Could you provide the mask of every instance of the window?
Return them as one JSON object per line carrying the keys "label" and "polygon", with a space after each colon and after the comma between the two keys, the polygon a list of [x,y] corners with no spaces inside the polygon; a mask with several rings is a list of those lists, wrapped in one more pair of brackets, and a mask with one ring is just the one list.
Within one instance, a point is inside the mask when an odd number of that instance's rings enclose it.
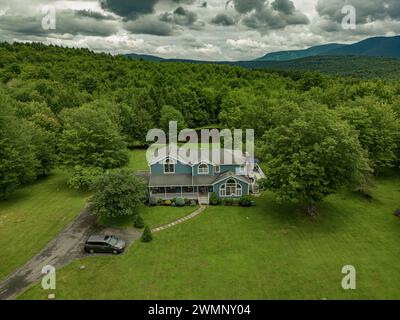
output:
{"label": "window", "polygon": [[185,193],[192,193],[194,192],[194,188],[192,187],[183,187],[182,192]]}
{"label": "window", "polygon": [[215,167],[215,173],[220,173],[220,167],[221,166],[217,165]]}
{"label": "window", "polygon": [[238,170],[237,174],[241,175],[245,175],[246,173],[246,167],[245,165],[241,165],[239,169]]}
{"label": "window", "polygon": [[220,187],[220,196],[223,197],[229,197],[231,196],[238,197],[242,196],[242,186],[233,179],[229,179],[225,184]]}
{"label": "window", "polygon": [[164,187],[154,187],[152,188],[151,189],[151,193],[154,194],[164,194],[165,190]]}
{"label": "window", "polygon": [[209,172],[209,168],[207,164],[200,164],[198,168],[198,174],[208,174]]}
{"label": "window", "polygon": [[164,164],[164,173],[175,173],[175,166],[174,162],[169,159],[167,159]]}

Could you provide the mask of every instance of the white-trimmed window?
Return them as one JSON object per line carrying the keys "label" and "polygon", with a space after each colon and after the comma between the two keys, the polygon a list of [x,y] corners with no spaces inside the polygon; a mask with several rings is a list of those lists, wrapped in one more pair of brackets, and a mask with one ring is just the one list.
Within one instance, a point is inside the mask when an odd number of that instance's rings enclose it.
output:
{"label": "white-trimmed window", "polygon": [[164,163],[164,173],[167,174],[175,173],[175,163],[170,159],[166,159]]}
{"label": "white-trimmed window", "polygon": [[237,174],[240,175],[246,175],[246,167],[245,165],[241,165],[237,170]]}
{"label": "white-trimmed window", "polygon": [[209,174],[209,166],[206,164],[200,164],[198,168],[198,174]]}
{"label": "white-trimmed window", "polygon": [[232,197],[230,196],[238,197],[242,196],[242,186],[233,179],[230,179],[224,184],[220,187],[220,196],[223,197]]}
{"label": "white-trimmed window", "polygon": [[215,165],[214,170],[215,173],[220,173],[220,165]]}

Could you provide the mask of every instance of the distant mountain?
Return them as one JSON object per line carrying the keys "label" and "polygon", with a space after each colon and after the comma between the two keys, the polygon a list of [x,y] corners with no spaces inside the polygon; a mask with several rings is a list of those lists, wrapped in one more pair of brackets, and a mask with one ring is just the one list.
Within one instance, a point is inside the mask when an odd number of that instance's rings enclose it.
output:
{"label": "distant mountain", "polygon": [[357,43],[325,52],[324,54],[335,55],[353,55],[372,56],[376,56],[392,58],[400,58],[400,36],[396,36],[394,37],[376,37],[367,39]]}
{"label": "distant mountain", "polygon": [[277,52],[270,53],[260,58],[256,59],[256,61],[286,61],[303,58],[307,57],[320,55],[336,49],[340,49],[347,46],[343,44],[339,44],[333,43],[335,44],[330,44],[312,47],[304,50],[281,51]]}
{"label": "distant mountain", "polygon": [[126,55],[133,59],[141,59],[145,61],[170,62],[178,62],[202,64],[223,64],[248,68],[290,71],[318,71],[322,73],[333,75],[344,75],[362,77],[383,77],[400,78],[400,36],[393,37],[380,37],[370,38],[354,44],[349,45],[339,44],[330,44],[312,47],[304,50],[285,51],[270,53],[260,58],[249,61],[224,61],[214,62],[184,59],[164,59],[159,57],[148,55],[132,54]]}
{"label": "distant mountain", "polygon": [[342,55],[334,56],[321,55],[323,56],[308,57],[289,61],[246,61],[234,63],[235,65],[247,68],[262,69],[266,69],[278,71],[300,72],[313,71],[335,76],[350,76],[368,78],[383,77],[396,79],[400,78],[400,59],[394,58],[359,56],[352,55],[346,56]]}
{"label": "distant mountain", "polygon": [[133,53],[129,53],[131,54],[126,54],[126,57],[136,60],[153,61],[161,61],[165,60],[163,58],[151,55],[139,54]]}
{"label": "distant mountain", "polygon": [[396,36],[394,37],[378,37],[370,38],[354,44],[349,45],[339,44],[330,44],[312,47],[304,50],[283,51],[270,53],[260,58],[256,59],[256,61],[287,61],[309,57],[315,56],[328,55],[332,56],[345,55],[372,56],[377,56],[391,58],[400,58],[400,36]]}

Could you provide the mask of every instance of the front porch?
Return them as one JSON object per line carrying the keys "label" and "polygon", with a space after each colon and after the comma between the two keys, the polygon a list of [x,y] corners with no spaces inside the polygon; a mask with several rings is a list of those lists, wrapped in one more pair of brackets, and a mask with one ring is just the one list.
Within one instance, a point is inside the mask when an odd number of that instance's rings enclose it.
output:
{"label": "front porch", "polygon": [[180,197],[186,199],[197,200],[202,197],[209,197],[209,194],[213,192],[213,186],[195,186],[193,187],[150,187],[150,196],[158,199],[159,198],[167,200],[171,200],[171,199]]}

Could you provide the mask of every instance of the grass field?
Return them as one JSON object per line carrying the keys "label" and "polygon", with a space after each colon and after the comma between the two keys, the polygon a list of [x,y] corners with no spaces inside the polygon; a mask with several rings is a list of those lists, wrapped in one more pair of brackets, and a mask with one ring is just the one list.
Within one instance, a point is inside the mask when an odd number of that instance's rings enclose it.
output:
{"label": "grass field", "polygon": [[57,170],[50,176],[40,180],[33,184],[22,188],[11,194],[8,200],[0,202],[0,280],[15,269],[27,261],[38,252],[58,233],[76,217],[85,205],[88,194],[69,189],[66,183],[67,178],[65,172]]}
{"label": "grass field", "polygon": [[[400,220],[392,214],[400,205],[400,176],[389,176],[380,179],[372,191],[373,200],[368,200],[355,193],[345,192],[329,197],[321,204],[319,217],[313,220],[293,205],[280,205],[275,202],[273,194],[267,193],[257,200],[257,207],[245,209],[236,207],[212,207],[196,218],[155,235],[154,242],[147,244],[136,242],[125,255],[118,257],[93,257],[75,262],[57,271],[57,299],[276,299],[280,298],[299,299],[385,299],[400,299]],[[357,290],[344,291],[341,287],[343,265],[355,265],[357,272]],[[48,295],[37,284],[18,297],[22,299],[43,299]],[[85,270],[78,269],[81,264],[85,264]]]}
{"label": "grass field", "polygon": [[148,171],[149,169],[146,158],[146,151],[142,149],[134,149],[130,150],[129,155],[130,160],[128,166],[128,168],[134,171],[134,172],[141,171]]}
{"label": "grass field", "polygon": [[[61,231],[79,214],[86,204],[86,200],[90,197],[90,193],[72,190],[67,185],[67,175],[65,171],[59,169],[54,171],[52,175],[22,188],[11,194],[8,200],[0,202],[0,259],[0,281],[26,262],[37,253],[56,235]],[[180,218],[197,209],[189,207],[180,208],[162,207],[153,208],[143,207],[141,212],[146,224],[153,228],[170,222]],[[145,150],[135,149],[130,152],[130,162],[128,167],[134,171],[148,170],[145,158]],[[133,226],[132,218],[112,222],[107,225],[122,226]]]}
{"label": "grass field", "polygon": [[[142,217],[146,225],[152,228],[164,225],[179,219],[195,211],[199,207],[191,207],[187,206],[183,207],[169,207],[165,206],[149,207],[145,206],[145,207],[139,209],[139,213]],[[117,227],[132,227],[134,222],[134,217],[124,217],[122,218],[98,221],[99,225],[103,225]]]}

